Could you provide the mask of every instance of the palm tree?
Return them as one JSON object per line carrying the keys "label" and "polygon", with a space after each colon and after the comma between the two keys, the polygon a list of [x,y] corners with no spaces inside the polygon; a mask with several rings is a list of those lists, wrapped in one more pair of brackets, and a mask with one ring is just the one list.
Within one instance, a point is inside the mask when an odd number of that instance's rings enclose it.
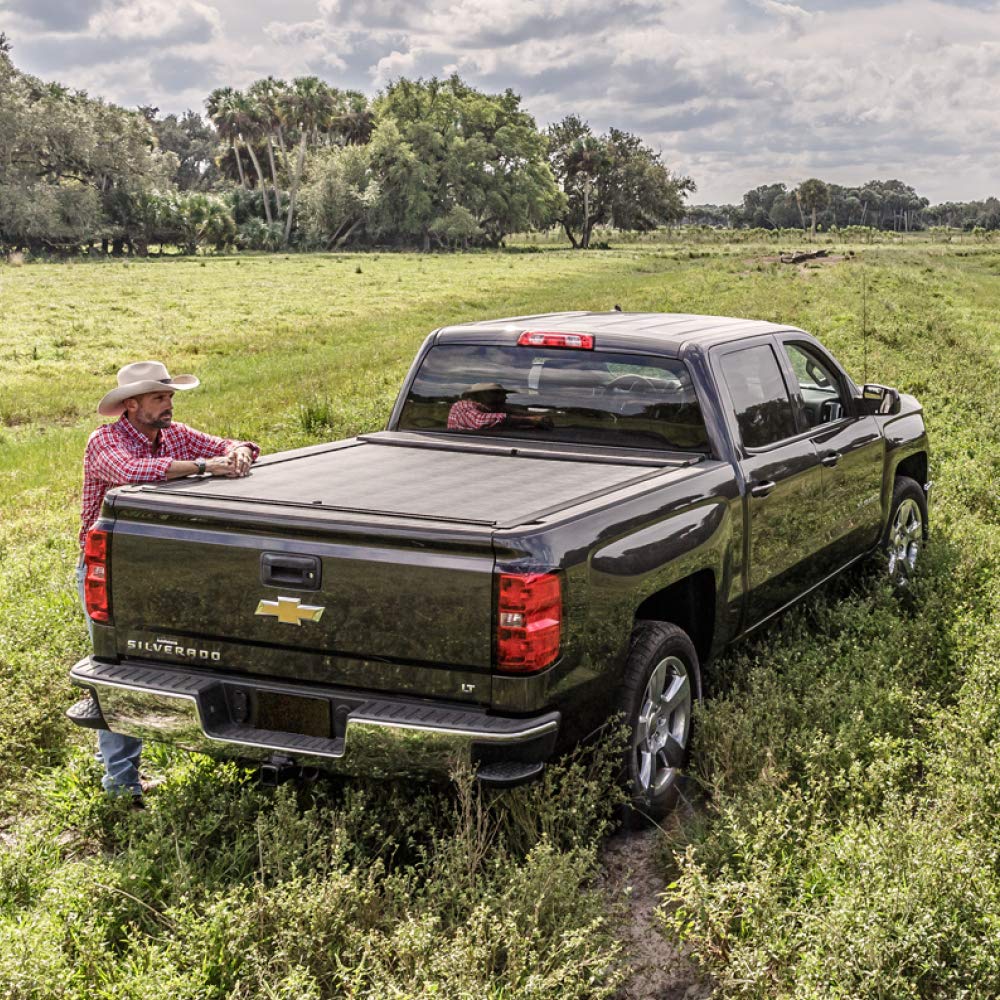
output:
{"label": "palm tree", "polygon": [[282,96],[288,89],[284,81],[277,80],[271,75],[252,84],[247,91],[248,98],[252,100],[257,111],[258,117],[266,132],[267,151],[277,212],[280,216],[282,202],[274,151],[275,142],[279,142],[284,158],[284,166],[287,174],[288,167],[287,156],[284,147],[281,123],[280,103]]}
{"label": "palm tree", "polygon": [[257,176],[258,184],[263,197],[265,214],[268,225],[274,223],[263,173],[255,148],[255,143],[259,143],[267,132],[263,112],[251,95],[236,90],[234,97],[235,117],[238,133],[245,143]]}
{"label": "palm tree", "polygon": [[365,145],[370,141],[374,126],[374,114],[365,96],[359,92],[349,90],[344,96],[347,103],[347,109],[337,117],[334,125],[341,138],[346,145]]}
{"label": "palm tree", "polygon": [[817,210],[826,208],[830,200],[830,194],[828,186],[822,181],[816,178],[810,178],[800,184],[796,192],[796,198],[802,210],[811,213],[811,238],[815,239],[817,218]]}
{"label": "palm tree", "polygon": [[243,168],[239,145],[239,131],[237,126],[236,93],[232,87],[222,87],[212,91],[206,101],[207,114],[212,121],[221,138],[228,143],[234,154],[241,186],[243,190],[247,190],[247,184]]}
{"label": "palm tree", "polygon": [[283,121],[289,132],[297,132],[299,137],[297,163],[292,179],[289,204],[284,233],[284,243],[288,243],[292,229],[298,189],[303,175],[307,145],[310,135],[316,140],[320,129],[328,129],[336,111],[340,93],[315,76],[297,78],[293,81],[291,89],[282,97],[281,108]]}

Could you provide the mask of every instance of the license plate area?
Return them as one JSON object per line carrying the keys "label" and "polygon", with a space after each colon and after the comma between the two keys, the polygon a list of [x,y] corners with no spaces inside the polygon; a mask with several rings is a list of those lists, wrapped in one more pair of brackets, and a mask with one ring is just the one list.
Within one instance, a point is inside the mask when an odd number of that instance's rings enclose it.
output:
{"label": "license plate area", "polygon": [[254,724],[259,729],[326,738],[332,738],[331,702],[324,698],[314,698],[269,691],[257,691],[256,696],[256,708]]}

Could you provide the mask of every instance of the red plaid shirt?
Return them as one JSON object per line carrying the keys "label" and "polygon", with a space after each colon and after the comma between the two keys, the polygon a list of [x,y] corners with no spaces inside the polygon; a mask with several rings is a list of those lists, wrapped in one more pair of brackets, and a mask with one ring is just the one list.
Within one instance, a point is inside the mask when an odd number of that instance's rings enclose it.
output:
{"label": "red plaid shirt", "polygon": [[504,412],[491,411],[483,404],[473,400],[458,400],[450,409],[447,422],[447,429],[458,430],[481,430],[496,427],[505,422],[508,415]]}
{"label": "red plaid shirt", "polygon": [[179,423],[173,423],[167,428],[159,431],[155,442],[133,427],[124,414],[116,422],[103,425],[91,434],[84,453],[80,545],[84,546],[86,533],[99,516],[104,496],[108,490],[123,484],[164,481],[172,461],[187,461],[224,455],[236,447],[247,446],[256,461],[260,448],[252,442],[238,442],[209,435]]}

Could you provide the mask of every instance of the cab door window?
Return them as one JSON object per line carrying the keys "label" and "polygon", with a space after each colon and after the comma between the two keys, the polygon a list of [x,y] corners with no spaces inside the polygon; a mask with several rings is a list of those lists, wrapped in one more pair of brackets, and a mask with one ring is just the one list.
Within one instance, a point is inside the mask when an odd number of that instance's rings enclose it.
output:
{"label": "cab door window", "polygon": [[833,368],[814,351],[799,343],[785,342],[783,345],[798,383],[804,419],[809,428],[836,422],[847,415],[846,404],[842,387]]}
{"label": "cab door window", "polygon": [[721,365],[734,408],[736,418],[743,444],[748,448],[762,448],[795,435],[797,431],[790,396],[776,356],[771,346],[765,344],[740,350],[723,355]]}

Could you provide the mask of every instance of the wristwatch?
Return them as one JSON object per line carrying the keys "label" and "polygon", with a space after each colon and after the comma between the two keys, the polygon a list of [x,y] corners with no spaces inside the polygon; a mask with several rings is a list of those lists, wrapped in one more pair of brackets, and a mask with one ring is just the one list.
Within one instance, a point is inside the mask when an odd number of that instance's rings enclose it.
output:
{"label": "wristwatch", "polygon": [[195,459],[197,470],[198,475],[204,475],[206,471],[207,465],[206,460],[200,457]]}

